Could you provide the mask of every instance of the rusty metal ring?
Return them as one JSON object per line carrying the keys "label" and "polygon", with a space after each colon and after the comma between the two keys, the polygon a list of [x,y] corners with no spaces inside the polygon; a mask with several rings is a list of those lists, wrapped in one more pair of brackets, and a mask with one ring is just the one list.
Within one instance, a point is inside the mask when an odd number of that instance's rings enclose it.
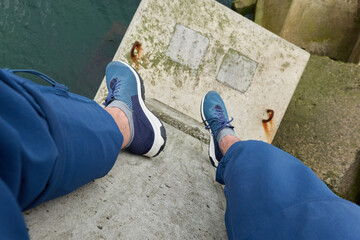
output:
{"label": "rusty metal ring", "polygon": [[274,115],[274,110],[270,109],[267,109],[268,117],[268,119],[263,119],[262,122],[265,123],[269,122],[273,119]]}
{"label": "rusty metal ring", "polygon": [[138,41],[135,41],[132,47],[131,52],[130,54],[131,58],[136,58],[136,56],[134,52],[135,50],[136,49],[142,46],[141,45]]}

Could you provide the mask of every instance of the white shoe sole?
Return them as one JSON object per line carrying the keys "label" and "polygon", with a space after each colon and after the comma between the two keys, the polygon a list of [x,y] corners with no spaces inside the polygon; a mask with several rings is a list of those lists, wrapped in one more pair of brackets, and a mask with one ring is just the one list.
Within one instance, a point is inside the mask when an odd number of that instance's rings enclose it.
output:
{"label": "white shoe sole", "polygon": [[[219,162],[216,158],[215,151],[215,145],[213,137],[211,131],[211,129],[208,129],[210,136],[210,141],[208,153],[209,153],[209,157],[211,164],[215,167],[217,167]],[[205,119],[206,120],[203,109],[203,105],[206,94],[202,99],[200,108],[201,116],[201,117],[206,127]]]}

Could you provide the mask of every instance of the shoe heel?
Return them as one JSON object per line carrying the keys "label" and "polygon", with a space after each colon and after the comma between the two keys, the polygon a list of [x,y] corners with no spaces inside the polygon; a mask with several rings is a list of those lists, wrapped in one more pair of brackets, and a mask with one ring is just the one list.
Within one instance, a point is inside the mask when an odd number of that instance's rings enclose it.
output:
{"label": "shoe heel", "polygon": [[161,136],[164,140],[164,142],[162,146],[161,146],[159,150],[154,156],[155,157],[159,155],[161,151],[162,152],[164,150],[166,143],[167,140],[165,127],[163,125],[161,121],[160,121],[162,125],[160,129],[161,135]]}

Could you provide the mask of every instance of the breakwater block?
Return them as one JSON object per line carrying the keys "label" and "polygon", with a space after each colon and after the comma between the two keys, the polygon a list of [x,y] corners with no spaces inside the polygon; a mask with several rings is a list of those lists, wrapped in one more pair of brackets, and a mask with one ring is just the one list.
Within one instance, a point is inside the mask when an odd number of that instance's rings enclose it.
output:
{"label": "breakwater block", "polygon": [[[126,33],[114,58],[128,63],[138,70],[144,81],[146,89],[146,96],[160,101],[200,122],[201,118],[199,113],[201,100],[206,92],[213,90],[218,91],[223,98],[230,116],[234,118],[235,131],[241,139],[256,139],[271,142],[276,132],[309,58],[309,53],[284,40],[231,10],[212,0],[175,0],[170,2],[155,0],[143,0],[140,5]],[[106,87],[103,82],[96,99],[105,97]]]}

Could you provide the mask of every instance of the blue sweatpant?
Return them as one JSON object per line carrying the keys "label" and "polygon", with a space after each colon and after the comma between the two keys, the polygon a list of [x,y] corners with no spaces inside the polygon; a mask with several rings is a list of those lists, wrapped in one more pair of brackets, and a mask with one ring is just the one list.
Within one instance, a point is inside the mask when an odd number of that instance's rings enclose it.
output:
{"label": "blue sweatpant", "polygon": [[226,196],[227,206],[225,217],[227,232],[229,239],[321,239],[327,240],[338,239],[360,239],[360,208],[356,205],[335,195],[312,171],[301,162],[289,154],[269,144],[258,141],[246,141],[233,144],[225,155],[218,167],[216,175],[217,181],[225,185],[224,191]]}
{"label": "blue sweatpant", "polygon": [[65,86],[52,82],[52,86],[42,86],[24,78],[14,75],[10,70],[0,70],[0,223],[0,239],[28,239],[28,234],[21,212],[36,206],[46,201],[68,193],[96,178],[106,175],[113,165],[121,148],[123,137],[111,116],[94,101],[68,92]]}

